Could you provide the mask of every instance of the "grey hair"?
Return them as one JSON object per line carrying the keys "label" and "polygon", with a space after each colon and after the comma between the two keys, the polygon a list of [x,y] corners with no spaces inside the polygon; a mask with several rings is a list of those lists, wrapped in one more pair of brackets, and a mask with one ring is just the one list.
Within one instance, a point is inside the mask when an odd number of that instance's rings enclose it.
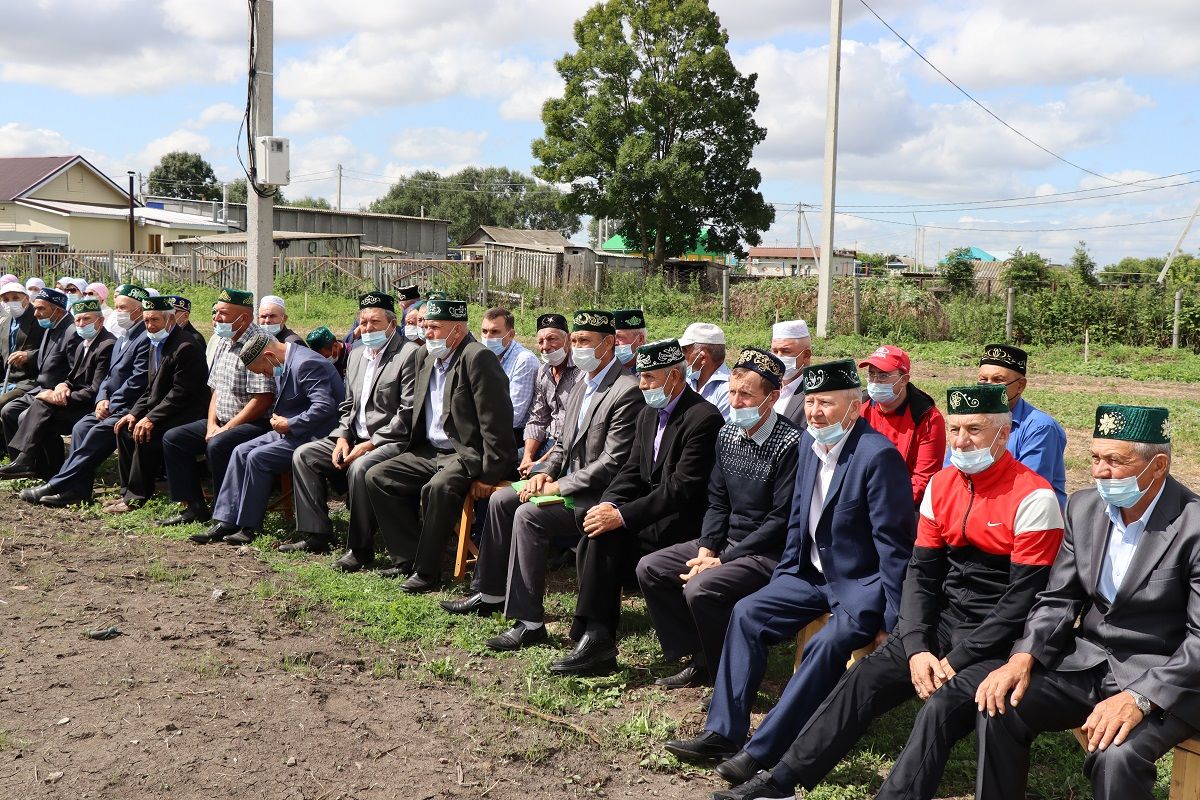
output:
{"label": "grey hair", "polygon": [[396,312],[384,309],[386,319],[389,323],[397,321],[397,317]]}
{"label": "grey hair", "polygon": [[1141,458],[1146,461],[1149,461],[1159,454],[1166,455],[1168,460],[1168,466],[1172,459],[1172,451],[1170,443],[1154,443],[1132,442],[1133,451]]}

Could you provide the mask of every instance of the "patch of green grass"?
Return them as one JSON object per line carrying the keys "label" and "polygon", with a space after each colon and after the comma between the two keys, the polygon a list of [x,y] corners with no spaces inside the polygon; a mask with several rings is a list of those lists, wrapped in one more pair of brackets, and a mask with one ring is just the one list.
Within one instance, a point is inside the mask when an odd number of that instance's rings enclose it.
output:
{"label": "patch of green grass", "polygon": [[232,665],[218,654],[212,651],[206,651],[191,663],[191,668],[201,681],[225,676],[232,671]]}
{"label": "patch of green grass", "polygon": [[174,585],[182,583],[195,575],[195,568],[174,568],[159,560],[154,560],[140,571],[141,575],[152,581]]}
{"label": "patch of green grass", "polygon": [[453,656],[449,655],[442,658],[427,662],[426,667],[430,674],[437,679],[447,682],[465,682],[465,677],[461,674]]}
{"label": "patch of green grass", "polygon": [[302,654],[284,654],[280,660],[280,667],[286,672],[302,675],[310,675],[313,671],[308,655]]}

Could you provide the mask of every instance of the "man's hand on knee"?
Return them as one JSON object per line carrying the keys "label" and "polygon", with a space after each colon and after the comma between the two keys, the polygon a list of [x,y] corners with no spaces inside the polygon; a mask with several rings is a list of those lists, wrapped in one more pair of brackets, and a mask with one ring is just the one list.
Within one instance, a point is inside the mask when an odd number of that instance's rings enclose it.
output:
{"label": "man's hand on knee", "polygon": [[1122,744],[1135,727],[1145,718],[1130,692],[1122,691],[1097,704],[1083,725],[1083,731],[1088,737],[1088,752],[1103,751],[1111,744],[1116,745]]}

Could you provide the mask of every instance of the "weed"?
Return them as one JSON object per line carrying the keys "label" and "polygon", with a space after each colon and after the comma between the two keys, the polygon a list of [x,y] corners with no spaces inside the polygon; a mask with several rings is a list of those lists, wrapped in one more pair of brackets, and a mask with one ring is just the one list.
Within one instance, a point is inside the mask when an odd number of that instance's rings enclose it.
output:
{"label": "weed", "polygon": [[232,672],[232,665],[213,651],[207,651],[191,664],[191,668],[201,680],[205,680],[224,676]]}
{"label": "weed", "polygon": [[313,669],[309,660],[309,656],[302,654],[285,654],[281,657],[280,664],[281,668],[285,671],[293,674],[308,675],[312,673]]}
{"label": "weed", "polygon": [[466,679],[461,675],[452,655],[448,655],[443,658],[426,663],[426,667],[430,674],[440,680],[447,682],[465,682]]}
{"label": "weed", "polygon": [[191,568],[172,568],[160,560],[154,560],[141,571],[141,575],[152,581],[174,585],[184,582],[194,576],[195,570]]}

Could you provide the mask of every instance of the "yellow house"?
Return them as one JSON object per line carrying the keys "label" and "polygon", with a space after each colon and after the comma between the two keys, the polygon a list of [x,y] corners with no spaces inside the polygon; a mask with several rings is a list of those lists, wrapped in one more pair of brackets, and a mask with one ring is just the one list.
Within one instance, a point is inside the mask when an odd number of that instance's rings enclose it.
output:
{"label": "yellow house", "polygon": [[[72,251],[129,251],[129,195],[124,189],[81,156],[63,156],[0,158],[0,247],[60,245]],[[134,200],[134,248],[136,252],[162,253],[165,242],[226,231],[227,227],[202,216],[148,207]]]}

